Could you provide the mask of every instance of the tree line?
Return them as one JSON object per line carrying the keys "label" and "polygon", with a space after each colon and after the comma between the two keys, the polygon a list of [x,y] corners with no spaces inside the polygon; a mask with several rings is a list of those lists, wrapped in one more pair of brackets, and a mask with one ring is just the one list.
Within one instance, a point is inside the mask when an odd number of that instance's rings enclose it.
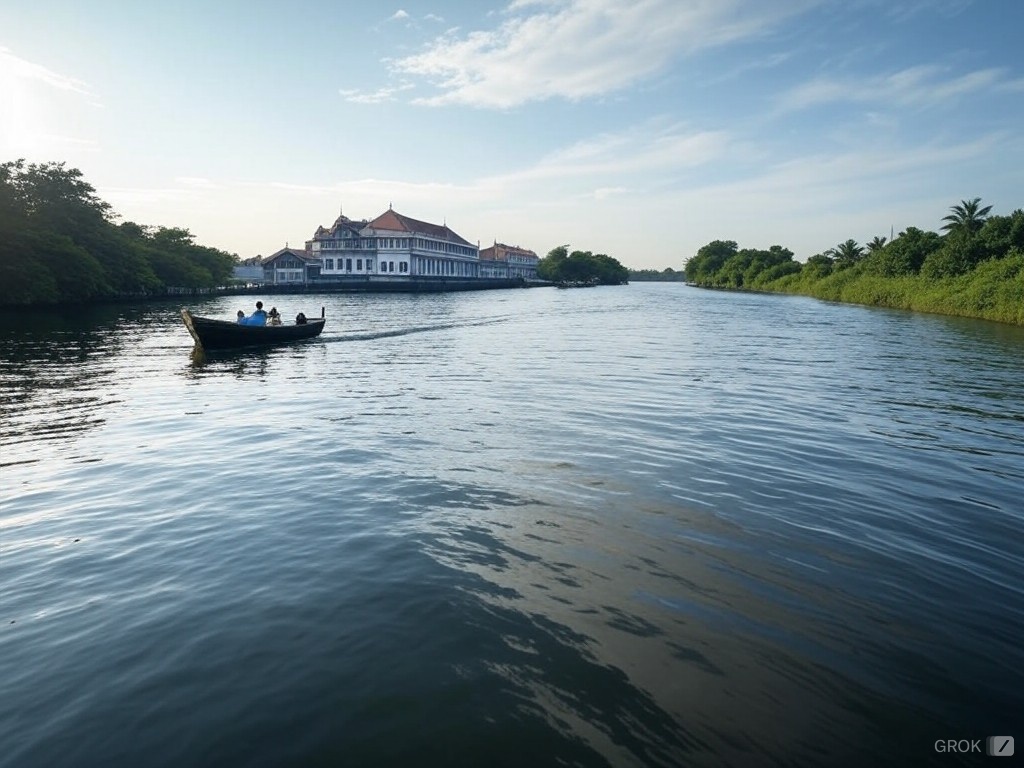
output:
{"label": "tree line", "polygon": [[686,282],[686,276],[684,271],[677,271],[670,267],[667,267],[660,271],[652,269],[628,270],[628,277],[631,282]]}
{"label": "tree line", "polygon": [[73,303],[132,296],[164,295],[171,289],[211,288],[227,283],[236,262],[236,256],[214,248],[197,245],[188,229],[145,226],[130,222],[118,223],[110,205],[97,197],[95,189],[83,179],[83,173],[60,162],[29,164],[21,160],[0,163],[0,282],[5,288],[0,294],[0,305],[20,305]]}
{"label": "tree line", "polygon": [[586,283],[591,282],[602,285],[614,285],[627,284],[630,271],[615,259],[605,254],[594,254],[589,251],[578,251],[568,252],[568,245],[561,245],[551,250],[538,264],[538,275],[541,279],[558,283]]}
{"label": "tree line", "polygon": [[802,262],[794,261],[792,251],[776,244],[765,250],[739,247],[734,240],[714,240],[701,248],[686,264],[684,270],[688,282],[701,287],[798,293],[833,300],[967,316],[1024,324],[1024,211],[1018,209],[1008,216],[990,215],[991,206],[982,206],[980,197],[951,206],[939,233],[909,227],[893,239],[878,236],[863,246],[851,238]]}

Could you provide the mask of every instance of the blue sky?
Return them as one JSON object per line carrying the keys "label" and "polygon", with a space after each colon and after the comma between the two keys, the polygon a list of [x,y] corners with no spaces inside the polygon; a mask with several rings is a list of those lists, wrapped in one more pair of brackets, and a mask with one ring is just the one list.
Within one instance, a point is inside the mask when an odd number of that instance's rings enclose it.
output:
{"label": "blue sky", "polygon": [[609,254],[632,268],[677,268],[711,239],[732,239],[744,247],[787,246],[802,260],[849,238],[862,242],[912,226],[938,231],[950,205],[977,196],[1001,215],[1024,205],[1024,4],[1014,0],[430,0],[386,4],[297,0],[282,2],[37,0],[0,5],[0,160],[63,161],[79,169],[125,221],[189,228],[199,241],[247,257],[302,243],[339,214],[371,219],[392,205],[407,216],[448,225],[471,242],[520,244],[543,255],[558,244]]}

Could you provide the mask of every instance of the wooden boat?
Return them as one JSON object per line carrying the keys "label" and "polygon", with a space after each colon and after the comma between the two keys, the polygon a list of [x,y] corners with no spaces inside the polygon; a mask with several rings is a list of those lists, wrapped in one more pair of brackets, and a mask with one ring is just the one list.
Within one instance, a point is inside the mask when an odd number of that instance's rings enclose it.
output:
{"label": "wooden boat", "polygon": [[186,327],[198,346],[206,350],[232,349],[251,346],[276,345],[319,336],[325,325],[324,309],[322,308],[320,318],[308,319],[305,324],[292,323],[288,324],[257,326],[241,325],[236,322],[195,316],[187,309],[180,310]]}

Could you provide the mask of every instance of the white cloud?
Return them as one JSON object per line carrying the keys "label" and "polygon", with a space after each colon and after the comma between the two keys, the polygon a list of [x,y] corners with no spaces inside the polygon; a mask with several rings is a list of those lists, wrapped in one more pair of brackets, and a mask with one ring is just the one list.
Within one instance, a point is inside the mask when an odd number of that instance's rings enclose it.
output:
{"label": "white cloud", "polygon": [[59,90],[70,91],[92,97],[91,91],[87,83],[78,79],[57,73],[43,66],[19,57],[12,53],[9,48],[0,46],[0,73],[22,79],[37,81]]}
{"label": "white cloud", "polygon": [[399,9],[387,20],[392,21],[396,21],[405,20],[410,18],[409,14],[403,9]]}
{"label": "white cloud", "polygon": [[666,70],[675,59],[690,53],[761,34],[779,20],[812,4],[814,0],[790,0],[768,4],[734,0],[639,0],[626,4],[619,0],[516,0],[506,10],[506,19],[497,29],[466,32],[451,31],[434,41],[425,52],[391,62],[395,72],[424,78],[440,89],[440,94],[417,102],[430,105],[461,104],[494,108],[508,108],[532,101],[560,98],[577,101],[614,92]]}
{"label": "white cloud", "polygon": [[615,134],[604,134],[581,141],[550,154],[530,167],[491,179],[490,183],[499,186],[549,179],[568,180],[584,177],[605,177],[611,182],[633,174],[649,174],[651,178],[670,177],[682,171],[715,162],[724,156],[730,148],[731,138],[727,133],[716,131],[688,131],[678,125],[662,127],[651,124],[646,124]]}
{"label": "white cloud", "polygon": [[782,97],[780,103],[782,111],[795,110],[837,102],[877,103],[903,107],[929,107],[948,103],[968,94],[988,90],[1008,89],[1013,84],[1004,80],[1006,70],[995,68],[978,70],[954,77],[945,77],[947,69],[933,65],[922,65],[879,76],[858,80],[850,79],[844,80],[825,77],[817,78],[797,87]]}
{"label": "white cloud", "polygon": [[83,129],[76,110],[84,104],[93,104],[93,97],[88,85],[83,81],[57,73],[43,66],[17,56],[6,47],[0,46],[0,157],[22,157],[33,160],[49,160],[55,157],[72,157],[97,151],[99,146],[95,139],[74,135],[75,131]]}
{"label": "white cloud", "polygon": [[894,2],[890,1],[879,4],[882,11],[890,20],[897,22],[904,22],[921,15],[933,16],[937,14],[948,17],[953,17],[963,12],[972,4],[973,0],[914,0],[907,2]]}
{"label": "white cloud", "polygon": [[414,86],[410,83],[403,83],[393,87],[386,87],[370,92],[359,91],[358,89],[340,89],[339,93],[345,100],[352,103],[367,104],[378,104],[396,100],[396,94],[413,88]]}

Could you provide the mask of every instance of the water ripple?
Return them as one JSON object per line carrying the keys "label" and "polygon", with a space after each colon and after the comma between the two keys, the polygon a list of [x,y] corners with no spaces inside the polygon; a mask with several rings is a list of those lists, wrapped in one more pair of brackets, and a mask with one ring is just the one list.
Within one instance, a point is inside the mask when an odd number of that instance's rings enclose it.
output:
{"label": "water ripple", "polygon": [[[507,291],[421,296],[276,296],[283,314],[326,306],[329,328],[315,344],[196,356],[174,305],[102,308],[85,317],[50,314],[34,323],[0,323],[0,415],[7,448],[0,462],[0,765],[446,764],[617,765],[940,765],[931,745],[936,738],[1006,732],[1021,709],[1024,558],[1016,544],[1024,533],[1024,332],[988,324],[822,303],[803,298],[720,294],[668,284],[582,291]],[[236,300],[214,297],[194,308],[206,316],[233,316]]]}

